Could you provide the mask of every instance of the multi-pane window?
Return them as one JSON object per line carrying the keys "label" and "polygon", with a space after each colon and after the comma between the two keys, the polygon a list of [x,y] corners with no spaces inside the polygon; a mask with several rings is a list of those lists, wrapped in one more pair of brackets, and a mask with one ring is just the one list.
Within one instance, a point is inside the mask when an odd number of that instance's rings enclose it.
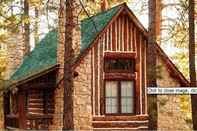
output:
{"label": "multi-pane window", "polygon": [[105,64],[104,66],[105,72],[127,72],[134,73],[135,68],[135,64],[133,59],[105,59]]}
{"label": "multi-pane window", "polygon": [[105,98],[106,102],[106,113],[118,113],[118,85],[117,87],[118,83],[117,81],[109,81],[107,82],[106,83],[106,92],[105,90],[106,96],[106,100]]}
{"label": "multi-pane window", "polygon": [[133,88],[134,86],[132,81],[121,81],[121,113],[134,113],[134,90]]}
{"label": "multi-pane window", "polygon": [[105,113],[108,114],[134,114],[135,112],[135,64],[135,58],[130,58],[126,57],[124,58],[116,57],[116,54],[113,54],[114,57],[107,57],[107,55],[104,62],[105,82]]}
{"label": "multi-pane window", "polygon": [[110,114],[125,113],[134,113],[134,85],[133,81],[106,81],[105,88],[105,110],[106,114]]}

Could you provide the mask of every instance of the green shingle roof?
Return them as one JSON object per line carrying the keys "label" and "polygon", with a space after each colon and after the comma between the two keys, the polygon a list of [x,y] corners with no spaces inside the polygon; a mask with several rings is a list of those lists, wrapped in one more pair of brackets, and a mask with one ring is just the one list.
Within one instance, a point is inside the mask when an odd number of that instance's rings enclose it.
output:
{"label": "green shingle roof", "polygon": [[[57,31],[53,30],[54,31],[51,31],[47,34],[46,35],[35,48],[28,56],[24,58],[24,60],[22,64],[18,69],[11,77],[10,81],[19,81],[32,76],[38,73],[56,65],[57,63],[56,55],[57,51]],[[119,5],[108,10],[86,19],[81,21],[81,52],[83,52],[86,48],[90,46],[90,45],[97,36],[104,28],[110,21],[114,15],[118,12],[121,6],[122,5]]]}
{"label": "green shingle roof", "polygon": [[57,43],[57,33],[54,29],[53,31],[50,31],[40,42],[35,48],[29,55],[25,57],[22,64],[18,69],[12,76],[11,78],[12,82],[13,80],[15,81],[26,78],[29,76],[36,74],[41,71],[45,69],[47,69],[52,66],[56,65],[57,61],[56,59]]}

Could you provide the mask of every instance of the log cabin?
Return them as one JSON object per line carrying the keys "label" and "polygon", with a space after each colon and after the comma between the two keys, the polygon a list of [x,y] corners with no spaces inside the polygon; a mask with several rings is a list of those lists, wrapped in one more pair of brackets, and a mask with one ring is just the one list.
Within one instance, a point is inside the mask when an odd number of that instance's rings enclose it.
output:
{"label": "log cabin", "polygon": [[[74,72],[73,87],[73,101],[71,101],[73,110],[73,121],[74,129],[81,129],[85,130],[90,129],[101,130],[114,129],[118,130],[122,129],[126,130],[135,129],[137,130],[148,129],[147,94],[147,70],[146,65],[148,37],[148,32],[139,21],[126,4],[121,4],[105,11],[99,13],[91,17],[81,21],[81,37],[78,38],[82,41],[79,43],[80,52],[73,63],[72,68]],[[62,64],[60,61],[63,57],[61,52],[62,46],[59,40],[58,31],[52,30],[46,35],[29,55],[24,58],[23,62],[10,78],[10,83],[6,85],[6,90],[4,94],[4,114],[5,120],[4,125],[6,129],[63,129],[64,116],[64,103],[68,103],[64,98],[64,86],[61,86],[64,79],[60,77]],[[165,68],[164,72],[169,74],[169,78],[177,82],[181,86],[188,86],[188,82],[181,72],[177,68],[156,42],[155,46],[158,62]]]}

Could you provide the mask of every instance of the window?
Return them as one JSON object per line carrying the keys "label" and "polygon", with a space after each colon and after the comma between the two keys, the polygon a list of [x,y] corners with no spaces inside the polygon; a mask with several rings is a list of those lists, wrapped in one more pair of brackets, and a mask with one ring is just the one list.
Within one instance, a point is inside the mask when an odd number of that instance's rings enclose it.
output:
{"label": "window", "polygon": [[105,63],[104,68],[105,72],[129,72],[134,73],[135,69],[135,64],[133,59],[105,59]]}
{"label": "window", "polygon": [[122,81],[121,84],[121,113],[134,113],[134,95],[133,82],[131,81]]}
{"label": "window", "polygon": [[105,113],[108,114],[130,114],[134,113],[134,82],[132,81],[106,81],[105,88]]}
{"label": "window", "polygon": [[118,113],[118,85],[117,87],[118,83],[119,82],[113,81],[108,81],[110,82],[106,82],[106,113]]}
{"label": "window", "polygon": [[104,73],[105,81],[105,91],[104,95],[105,99],[104,104],[104,113],[110,115],[132,114],[136,113],[135,103],[135,82],[136,78],[135,65],[135,59],[134,54],[130,54],[122,53],[121,54],[117,53],[107,53],[106,55],[105,53],[104,65],[104,69],[105,75]]}

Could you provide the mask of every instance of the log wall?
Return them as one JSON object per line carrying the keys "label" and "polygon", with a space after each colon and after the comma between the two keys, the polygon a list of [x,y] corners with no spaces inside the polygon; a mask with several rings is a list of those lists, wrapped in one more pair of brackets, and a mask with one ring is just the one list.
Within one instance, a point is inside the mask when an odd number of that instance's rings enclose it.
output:
{"label": "log wall", "polygon": [[146,92],[145,88],[146,82],[145,73],[146,67],[145,63],[146,55],[146,44],[147,40],[146,40],[144,35],[143,34],[134,23],[127,15],[122,13],[116,19],[112,20],[113,22],[107,26],[104,30],[104,32],[99,38],[96,42],[94,46],[91,50],[91,60],[92,74],[91,74],[93,79],[91,84],[92,86],[92,109],[93,116],[100,116],[104,115],[104,103],[103,105],[104,97],[104,72],[103,68],[104,64],[104,58],[107,53],[120,53],[121,55],[125,53],[132,53],[136,55],[135,61],[136,63],[135,69],[136,75],[136,92],[138,97],[136,97],[137,101],[136,106],[137,110],[136,114],[147,114]]}

